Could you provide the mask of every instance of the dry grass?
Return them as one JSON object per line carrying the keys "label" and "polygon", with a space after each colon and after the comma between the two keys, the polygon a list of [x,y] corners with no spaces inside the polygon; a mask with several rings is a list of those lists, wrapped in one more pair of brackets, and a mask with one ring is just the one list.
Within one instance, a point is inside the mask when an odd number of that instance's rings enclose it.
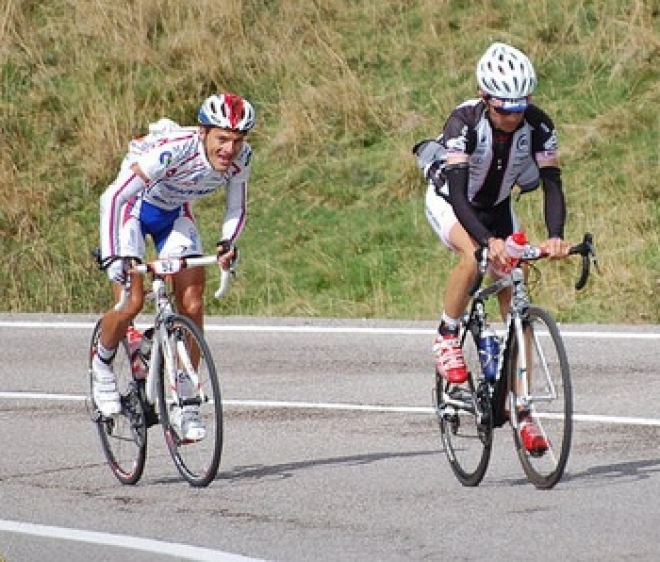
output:
{"label": "dry grass", "polygon": [[[541,80],[536,101],[553,115],[560,131],[569,211],[568,235],[575,240],[587,229],[596,235],[604,275],[577,296],[569,284],[576,268],[570,264],[544,267],[535,296],[565,320],[659,322],[658,186],[660,123],[653,110],[660,98],[660,2],[611,0],[596,2],[503,0],[496,9],[488,1],[388,0],[264,1],[84,0],[9,0],[0,7],[0,188],[0,249],[5,257],[0,274],[4,310],[94,311],[107,305],[107,286],[92,272],[86,252],[97,240],[97,197],[114,175],[129,137],[143,133],[148,123],[163,116],[191,123],[201,98],[216,90],[234,90],[255,101],[259,122],[252,139],[256,152],[250,223],[244,239],[244,283],[238,283],[229,302],[213,311],[236,313],[434,318],[450,258],[433,238],[423,216],[423,186],[409,151],[414,141],[437,134],[452,106],[474,93],[474,61],[489,42],[499,38],[524,48],[535,62]],[[539,195],[523,198],[518,209],[532,235],[542,236]],[[198,216],[209,239],[214,239],[220,196],[199,208]]]}

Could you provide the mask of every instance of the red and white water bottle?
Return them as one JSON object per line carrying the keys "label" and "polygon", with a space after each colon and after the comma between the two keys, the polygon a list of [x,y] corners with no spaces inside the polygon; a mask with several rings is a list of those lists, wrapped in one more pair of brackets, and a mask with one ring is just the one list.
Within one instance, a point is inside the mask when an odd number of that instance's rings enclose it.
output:
{"label": "red and white water bottle", "polygon": [[518,231],[508,236],[505,241],[505,250],[507,254],[507,265],[503,267],[499,264],[495,264],[491,262],[490,266],[491,270],[497,277],[501,277],[511,272],[516,266],[523,255],[527,244],[526,236],[524,231]]}
{"label": "red and white water bottle", "polygon": [[144,378],[146,375],[146,367],[145,363],[142,359],[140,352],[142,341],[142,334],[138,329],[133,326],[129,326],[126,333],[126,337],[129,347],[131,361],[131,365],[133,377],[137,379]]}

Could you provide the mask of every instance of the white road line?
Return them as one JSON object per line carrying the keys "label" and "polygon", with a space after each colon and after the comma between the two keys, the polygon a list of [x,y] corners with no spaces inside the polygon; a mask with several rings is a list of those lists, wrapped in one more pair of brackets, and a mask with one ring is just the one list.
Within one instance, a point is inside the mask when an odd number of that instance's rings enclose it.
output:
{"label": "white road line", "polygon": [[[384,413],[422,414],[429,415],[436,411],[431,407],[395,406],[364,404],[303,402],[256,400],[224,399],[223,406],[255,408],[330,410],[341,411],[354,411]],[[660,419],[636,417],[589,414],[573,414],[573,421],[625,425],[660,426]],[[72,395],[26,392],[0,392],[0,399],[51,401],[65,401],[83,402],[88,399],[85,395]]]}
{"label": "white road line", "polygon": [[164,542],[125,535],[120,535],[51,526],[47,526],[22,522],[5,520],[0,520],[0,532],[6,532],[92,544],[103,545],[115,548],[122,548],[169,556],[173,558],[213,562],[257,562],[257,559],[205,548],[173,543]]}
{"label": "white road line", "polygon": [[[390,335],[427,335],[435,333],[435,329],[397,328],[345,327],[321,326],[298,326],[220,325],[206,324],[205,330],[211,332],[250,332],[307,333],[331,333],[352,334],[356,333]],[[562,330],[562,337],[567,338],[618,339],[653,340],[660,339],[660,332],[644,333],[612,332],[601,331],[589,332]],[[95,322],[47,322],[25,321],[0,321],[0,328],[56,329],[92,329]],[[138,327],[145,327],[148,325],[138,323]]]}
{"label": "white road line", "polygon": [[[198,547],[134,537],[4,520],[0,520],[0,532],[14,533],[94,544],[141,551],[192,560],[223,562],[256,562],[254,558]],[[394,328],[299,326],[217,325],[207,324],[205,329],[210,332],[250,332],[370,334],[391,335],[433,335],[434,330]],[[225,406],[256,408],[308,409],[354,411],[389,413],[433,414],[435,409],[428,407],[411,407],[359,404],[298,402],[258,400],[223,400]],[[95,322],[58,322],[0,321],[0,328],[55,329],[91,329]],[[660,333],[582,332],[561,331],[564,338],[621,339],[660,340]],[[26,392],[0,392],[0,399],[52,401],[67,402],[85,402],[87,396],[61,394]],[[660,419],[623,417],[583,414],[574,414],[574,421],[599,423],[656,426],[660,426]]]}

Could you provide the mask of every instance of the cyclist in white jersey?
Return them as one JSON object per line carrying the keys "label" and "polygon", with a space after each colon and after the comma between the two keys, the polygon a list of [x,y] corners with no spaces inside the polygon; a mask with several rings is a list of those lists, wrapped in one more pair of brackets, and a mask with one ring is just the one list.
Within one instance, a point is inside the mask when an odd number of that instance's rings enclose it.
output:
{"label": "cyclist in white jersey", "polygon": [[[100,198],[101,253],[109,278],[113,281],[116,299],[130,265],[130,260],[142,260],[145,256],[145,238],[150,236],[160,258],[203,255],[202,243],[192,211],[192,202],[223,187],[226,191],[226,206],[218,245],[218,264],[226,269],[235,255],[235,242],[243,231],[246,215],[247,188],[252,150],[245,137],[255,124],[255,111],[248,101],[235,94],[225,93],[206,98],[198,113],[199,126],[182,127],[165,118],[151,125],[149,135],[131,142],[117,177]],[[95,402],[106,417],[118,413],[121,408],[112,362],[117,347],[144,304],[143,278],[137,275],[132,278],[129,302],[121,311],[111,309],[104,314],[97,354],[93,360],[94,381],[93,392]],[[203,299],[205,276],[203,267],[180,271],[173,277],[177,309],[203,328]],[[183,412],[182,423],[185,433],[202,435],[201,422],[192,407],[190,412]]]}
{"label": "cyclist in white jersey", "polygon": [[[437,139],[419,142],[413,150],[429,184],[426,197],[426,215],[432,227],[444,245],[457,254],[458,262],[448,275],[443,300],[443,309],[437,335],[433,347],[438,372],[451,383],[462,384],[467,378],[467,371],[458,338],[459,320],[468,303],[468,291],[476,275],[475,250],[482,245],[488,247],[489,260],[496,266],[507,266],[505,239],[520,227],[511,206],[511,191],[516,184],[523,192],[535,189],[542,182],[544,193],[544,213],[549,238],[539,245],[548,252],[551,259],[568,255],[569,244],[562,239],[566,212],[559,165],[557,140],[554,124],[548,115],[530,101],[537,81],[533,66],[524,53],[504,43],[494,43],[486,51],[477,64],[478,98],[466,101],[453,110]],[[508,291],[499,294],[503,310],[509,299]],[[528,430],[532,439],[537,429],[530,424]]]}

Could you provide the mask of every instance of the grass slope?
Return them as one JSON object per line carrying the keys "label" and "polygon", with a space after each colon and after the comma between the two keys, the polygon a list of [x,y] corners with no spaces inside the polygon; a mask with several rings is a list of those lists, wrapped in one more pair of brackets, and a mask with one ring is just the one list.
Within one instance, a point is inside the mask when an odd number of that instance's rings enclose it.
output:
{"label": "grass slope", "polygon": [[[436,135],[452,107],[475,92],[474,66],[483,49],[494,40],[505,40],[525,50],[535,63],[540,81],[535,101],[552,115],[559,129],[569,213],[567,236],[577,241],[586,230],[595,233],[603,272],[579,295],[571,287],[578,263],[542,264],[532,295],[564,321],[659,322],[659,119],[656,109],[660,97],[660,7],[658,1],[572,1],[398,0],[236,0],[179,2],[175,0],[49,0],[9,0],[0,11],[0,253],[0,308],[7,311],[91,312],[109,306],[108,282],[95,270],[87,254],[98,238],[98,196],[115,175],[129,138],[144,133],[149,122],[165,116],[190,124],[202,99],[213,91],[238,91],[255,102],[259,125],[250,139],[255,149],[249,221],[242,243],[241,277],[226,302],[207,301],[215,314],[435,318],[452,256],[434,239],[423,215],[424,186],[409,150],[415,141]],[[197,212],[208,248],[216,238],[223,205],[221,194],[199,203]],[[543,236],[540,193],[519,200],[517,209],[533,238]]]}

